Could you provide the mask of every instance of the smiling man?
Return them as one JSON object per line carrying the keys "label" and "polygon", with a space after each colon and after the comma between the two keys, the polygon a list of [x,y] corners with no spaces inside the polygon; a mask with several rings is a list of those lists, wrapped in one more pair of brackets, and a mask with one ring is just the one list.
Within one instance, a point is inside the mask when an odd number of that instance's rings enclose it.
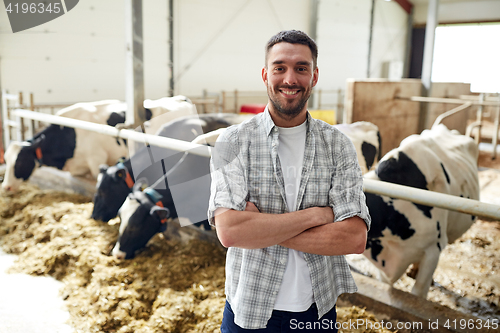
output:
{"label": "smiling man", "polygon": [[208,212],[210,223],[215,226],[220,242],[228,248],[226,264],[226,302],[221,332],[295,332],[303,328],[309,332],[335,332],[336,311],[335,302],[340,294],[357,290],[343,255],[364,252],[367,232],[370,225],[370,218],[362,189],[362,177],[354,146],[346,136],[325,122],[311,118],[306,106],[312,90],[318,80],[317,47],[314,41],[301,31],[291,30],[281,32],[271,38],[266,46],[265,66],[262,70],[262,78],[267,89],[269,99],[266,111],[239,125],[230,127],[218,138],[211,160],[212,177],[211,194]]}

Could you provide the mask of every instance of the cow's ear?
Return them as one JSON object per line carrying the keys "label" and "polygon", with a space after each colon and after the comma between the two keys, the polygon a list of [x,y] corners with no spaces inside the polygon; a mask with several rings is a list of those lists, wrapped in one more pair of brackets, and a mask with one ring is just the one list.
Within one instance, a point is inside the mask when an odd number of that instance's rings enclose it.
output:
{"label": "cow's ear", "polygon": [[152,215],[156,214],[160,220],[161,221],[160,230],[162,232],[166,230],[167,225],[166,221],[169,217],[170,216],[170,212],[168,208],[161,207],[156,205],[151,208],[150,213]]}
{"label": "cow's ear", "polygon": [[31,146],[32,148],[36,148],[40,146],[41,144],[45,139],[45,135],[43,134],[40,135],[40,136],[33,141],[32,140]]}
{"label": "cow's ear", "polygon": [[108,167],[109,166],[105,164],[101,164],[100,166],[99,164],[99,169],[100,173],[105,173],[107,171]]}
{"label": "cow's ear", "polygon": [[151,215],[156,214],[161,218],[159,219],[168,219],[170,215],[170,212],[168,208],[162,207],[155,205],[151,208],[150,213]]}
{"label": "cow's ear", "polygon": [[135,183],[133,187],[133,191],[144,191],[145,187],[146,189],[148,185],[148,182],[146,178],[139,178]]}
{"label": "cow's ear", "polygon": [[146,120],[150,120],[152,117],[152,111],[148,108],[144,108],[145,112],[145,118]]}

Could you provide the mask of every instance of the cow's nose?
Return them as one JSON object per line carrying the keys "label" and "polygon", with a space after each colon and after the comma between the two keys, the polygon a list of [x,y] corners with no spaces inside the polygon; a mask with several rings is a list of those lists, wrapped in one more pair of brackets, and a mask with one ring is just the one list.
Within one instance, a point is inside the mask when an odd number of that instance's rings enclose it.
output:
{"label": "cow's nose", "polygon": [[10,192],[12,191],[12,187],[10,186],[2,186],[2,187],[5,191]]}
{"label": "cow's nose", "polygon": [[125,259],[126,255],[125,253],[120,251],[120,252],[112,254],[118,259]]}

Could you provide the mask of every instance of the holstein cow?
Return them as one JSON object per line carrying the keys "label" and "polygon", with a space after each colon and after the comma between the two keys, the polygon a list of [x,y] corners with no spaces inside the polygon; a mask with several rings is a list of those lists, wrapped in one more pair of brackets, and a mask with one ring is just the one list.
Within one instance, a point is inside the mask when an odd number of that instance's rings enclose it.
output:
{"label": "holstein cow", "polygon": [[[152,186],[147,188],[143,191],[140,190],[140,183],[134,187],[119,210],[119,214],[121,222],[119,230],[119,238],[112,252],[117,258],[126,259],[133,258],[138,250],[143,249],[151,238],[157,233],[167,231],[167,237],[174,237],[183,240],[196,238],[216,241],[215,234],[210,231],[206,213],[208,206],[211,177],[210,173],[209,158],[186,153],[180,163],[167,172],[166,176],[161,178]],[[201,231],[191,224],[202,225],[207,232]],[[167,223],[167,219],[175,219],[180,218],[177,222],[172,221]],[[181,230],[181,224],[186,224]],[[178,221],[188,221],[183,223]]]}
{"label": "holstein cow", "polygon": [[[6,170],[2,188],[6,191],[13,192],[17,191],[21,182],[28,179],[36,167],[43,165],[54,167],[69,172],[74,176],[83,176],[90,172],[93,177],[97,178],[99,171],[99,165],[106,163],[115,163],[119,158],[127,156],[128,151],[125,141],[101,134],[57,125],[50,125],[32,138],[24,142],[12,142],[5,152]],[[59,111],[56,115],[75,119],[113,126],[124,121],[125,104],[115,100],[107,100],[90,103],[78,103]]]}
{"label": "holstein cow", "polygon": [[[412,293],[425,298],[432,282],[432,275],[438,263],[440,254],[447,244],[453,242],[465,232],[474,222],[476,217],[452,211],[418,204],[402,200],[366,193],[366,198],[372,219],[372,223],[364,255],[381,271],[380,279],[391,284],[400,278],[410,264],[417,263],[419,267]],[[419,135],[413,135],[404,139],[399,147],[386,154],[381,160],[375,170],[366,174],[364,178],[379,180],[472,199],[479,200],[479,189],[477,165],[478,147],[471,138],[461,135],[456,131],[450,131],[442,124],[430,130],[425,130]]]}
{"label": "holstein cow", "polygon": [[[110,167],[102,164],[99,175],[94,198],[94,208],[91,217],[97,220],[108,221],[116,216],[132,187],[137,179],[143,179],[147,186],[152,184],[169,170],[185,155],[181,152],[155,146],[142,148],[129,159]],[[156,135],[187,141],[191,141],[200,135],[222,128],[228,127],[231,123],[227,121],[225,116],[214,114],[202,114],[183,117],[172,121],[164,125]]]}
{"label": "holstein cow", "polygon": [[381,159],[381,136],[378,127],[372,123],[364,121],[361,121],[350,124],[338,124],[334,126],[349,137],[354,144],[357,154],[359,163],[363,174],[365,174],[376,166],[377,162]]}

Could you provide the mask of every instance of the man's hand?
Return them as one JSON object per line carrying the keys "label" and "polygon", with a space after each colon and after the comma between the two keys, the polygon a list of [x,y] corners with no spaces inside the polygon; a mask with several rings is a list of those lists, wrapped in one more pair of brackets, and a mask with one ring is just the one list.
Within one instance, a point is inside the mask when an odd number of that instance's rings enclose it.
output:
{"label": "man's hand", "polygon": [[245,212],[246,211],[260,213],[259,209],[255,206],[256,205],[249,201],[246,204]]}

